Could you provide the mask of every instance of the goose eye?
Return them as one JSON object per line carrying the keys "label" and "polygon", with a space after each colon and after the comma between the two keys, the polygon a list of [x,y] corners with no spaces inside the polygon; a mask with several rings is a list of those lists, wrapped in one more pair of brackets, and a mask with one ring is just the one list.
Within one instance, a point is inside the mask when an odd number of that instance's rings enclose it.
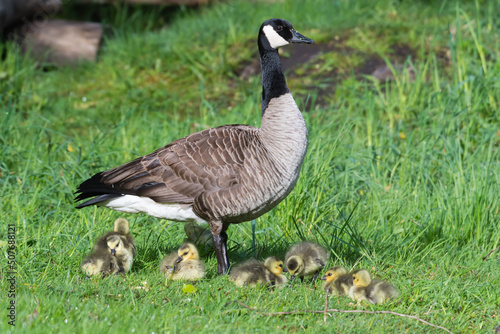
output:
{"label": "goose eye", "polygon": [[329,272],[328,276],[332,276],[331,272],[330,274]]}
{"label": "goose eye", "polygon": [[183,254],[184,256],[188,254],[188,252],[186,252]]}
{"label": "goose eye", "polygon": [[284,266],[281,264],[278,266],[281,268]]}
{"label": "goose eye", "polygon": [[280,25],[276,27],[276,31],[281,32],[283,30],[283,26],[281,25]]}

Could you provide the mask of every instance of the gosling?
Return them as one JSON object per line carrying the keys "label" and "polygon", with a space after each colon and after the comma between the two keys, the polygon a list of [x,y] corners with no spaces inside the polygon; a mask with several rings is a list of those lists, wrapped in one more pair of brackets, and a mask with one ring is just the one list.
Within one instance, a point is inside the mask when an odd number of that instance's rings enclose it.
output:
{"label": "gosling", "polygon": [[283,261],[276,257],[272,256],[264,260],[264,263],[254,259],[249,260],[240,264],[232,269],[230,272],[230,278],[238,287],[245,286],[251,286],[253,287],[258,285],[277,286],[283,287],[287,281],[287,277],[282,273],[287,271],[285,270]]}
{"label": "gosling", "polygon": [[168,279],[194,281],[203,278],[206,272],[204,264],[199,258],[199,253],[195,245],[191,243],[185,243],[179,247],[178,251],[165,256],[160,263],[160,272]]}
{"label": "gosling", "polygon": [[347,271],[344,267],[336,266],[329,269],[320,279],[325,281],[323,284],[323,288],[327,294],[332,295],[348,295],[350,288],[352,285],[352,275],[347,273]]}
{"label": "gosling", "polygon": [[368,271],[363,269],[352,273],[353,281],[353,285],[350,289],[349,296],[359,304],[363,299],[373,304],[380,304],[398,297],[399,294],[397,290],[394,286],[387,282],[379,280],[372,280]]}
{"label": "gosling", "polygon": [[268,284],[283,287],[288,281],[286,277],[283,273],[287,271],[282,260],[274,256],[271,256],[265,260],[264,265],[266,269],[266,280]]}
{"label": "gosling", "polygon": [[205,225],[205,227],[200,225],[195,222],[188,222],[184,224],[184,229],[187,237],[186,241],[194,244],[201,249],[202,253],[211,249],[213,250],[213,239],[211,231],[209,227]]}
{"label": "gosling", "polygon": [[114,230],[105,234],[97,240],[92,253],[83,261],[82,266],[83,271],[88,275],[96,275],[100,273],[104,276],[112,274],[129,272],[132,266],[134,258],[136,254],[135,242],[129,231],[129,221],[123,218],[118,218],[114,223]]}
{"label": "gosling", "polygon": [[266,268],[263,263],[255,259],[250,259],[238,265],[231,270],[229,274],[231,279],[237,287],[246,286],[250,286],[263,285],[267,284]]}
{"label": "gosling", "polygon": [[291,248],[286,255],[285,260],[286,266],[290,274],[290,281],[299,276],[303,282],[304,276],[313,276],[312,279],[313,283],[317,279],[319,272],[325,265],[328,261],[329,255],[328,251],[323,247],[317,244],[309,242],[302,242],[291,247]]}

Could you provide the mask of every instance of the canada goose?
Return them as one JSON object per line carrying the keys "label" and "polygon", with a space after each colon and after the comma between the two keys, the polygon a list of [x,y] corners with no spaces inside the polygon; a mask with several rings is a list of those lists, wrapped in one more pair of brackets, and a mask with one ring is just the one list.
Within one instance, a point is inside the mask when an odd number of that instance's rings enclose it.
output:
{"label": "canada goose", "polygon": [[372,280],[368,271],[362,269],[353,273],[352,275],[353,279],[353,285],[350,289],[349,296],[359,304],[362,300],[366,300],[373,304],[378,304],[396,298],[399,294],[395,287],[387,282],[379,280]]}
{"label": "canada goose", "polygon": [[106,275],[116,273],[127,273],[131,268],[136,252],[134,240],[129,231],[129,221],[123,218],[117,218],[114,223],[114,230],[105,234],[97,240],[92,253],[82,262],[82,269],[89,275],[95,275],[99,273]]}
{"label": "canada goose", "polygon": [[308,135],[305,121],[287,86],[277,48],[293,43],[314,43],[310,39],[296,32],[288,21],[281,19],[269,19],[261,25],[258,36],[258,47],[260,55],[262,74],[262,119],[260,128],[244,125],[227,125],[205,130],[175,141],[147,155],[110,170],[98,173],[78,186],[76,201],[92,198],[76,206],[80,208],[92,205],[104,206],[118,211],[130,213],[144,212],[151,216],[174,221],[208,223],[212,234],[219,274],[225,274],[229,267],[226,244],[228,237],[226,231],[229,225],[249,221],[266,213],[283,200],[293,189],[297,181],[308,144]]}
{"label": "canada goose", "polygon": [[203,263],[199,258],[199,254],[194,244],[190,243],[185,243],[179,247],[178,251],[165,256],[160,263],[160,270],[168,279],[177,280],[197,280],[203,278],[205,274],[205,267]]}
{"label": "canada goose", "polygon": [[292,280],[297,276],[301,277],[301,281],[305,276],[313,276],[312,280],[315,281],[319,272],[325,265],[328,261],[329,254],[325,248],[317,244],[309,242],[301,242],[291,247],[291,248],[286,255],[285,262],[290,275],[290,279]]}
{"label": "canada goose", "polygon": [[[352,277],[349,275],[347,275],[347,272],[345,268],[340,266],[336,266],[327,270],[324,276],[323,275],[320,279],[325,281],[323,284],[323,289],[329,294],[337,294],[337,290],[340,295],[341,294],[343,293],[343,289],[339,291],[338,291],[338,287],[336,285],[337,282],[340,277]],[[347,293],[350,292],[348,288]]]}

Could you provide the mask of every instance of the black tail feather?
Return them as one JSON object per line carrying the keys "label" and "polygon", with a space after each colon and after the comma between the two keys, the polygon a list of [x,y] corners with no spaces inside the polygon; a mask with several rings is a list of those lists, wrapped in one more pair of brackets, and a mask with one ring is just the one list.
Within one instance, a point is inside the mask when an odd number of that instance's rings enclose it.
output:
{"label": "black tail feather", "polygon": [[80,204],[76,206],[77,209],[81,209],[81,208],[97,204],[110,199],[122,196],[123,195],[117,194],[104,194],[106,195],[101,195],[93,198]]}
{"label": "black tail feather", "polygon": [[95,197],[83,203],[79,204],[76,208],[79,209],[88,206],[96,204],[100,202],[124,195],[123,191],[117,190],[111,185],[105,184],[101,182],[102,176],[102,172],[96,174],[79,185],[75,194],[77,195],[74,202],[77,202],[88,198]]}

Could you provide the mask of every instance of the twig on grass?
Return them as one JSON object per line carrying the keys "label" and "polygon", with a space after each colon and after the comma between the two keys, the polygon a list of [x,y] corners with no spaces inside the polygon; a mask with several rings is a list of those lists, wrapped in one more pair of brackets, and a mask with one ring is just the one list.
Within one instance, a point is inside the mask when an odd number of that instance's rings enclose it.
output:
{"label": "twig on grass", "polygon": [[484,260],[482,261],[486,260],[487,257],[494,252],[500,249],[500,246],[499,246],[495,249],[494,249],[491,251],[485,256],[484,256],[482,260]]}
{"label": "twig on grass", "polygon": [[329,300],[329,293],[330,292],[326,291],[326,297],[324,311],[324,321],[326,324],[327,317],[328,312],[327,314],[327,312]]}
{"label": "twig on grass", "polygon": [[398,316],[417,320],[429,326],[441,329],[449,333],[453,334],[451,331],[444,327],[437,325],[435,325],[415,316],[403,314],[391,311],[377,311],[355,310],[351,310],[329,309],[319,311],[311,310],[302,310],[283,312],[264,312],[257,309],[249,306],[237,300],[235,300],[226,304],[226,307],[232,303],[236,303],[248,309],[256,312],[266,316],[270,316],[289,315],[297,314],[312,313],[318,314],[324,313],[326,320],[326,315],[332,312],[345,313],[354,313],[377,314],[390,314]]}

